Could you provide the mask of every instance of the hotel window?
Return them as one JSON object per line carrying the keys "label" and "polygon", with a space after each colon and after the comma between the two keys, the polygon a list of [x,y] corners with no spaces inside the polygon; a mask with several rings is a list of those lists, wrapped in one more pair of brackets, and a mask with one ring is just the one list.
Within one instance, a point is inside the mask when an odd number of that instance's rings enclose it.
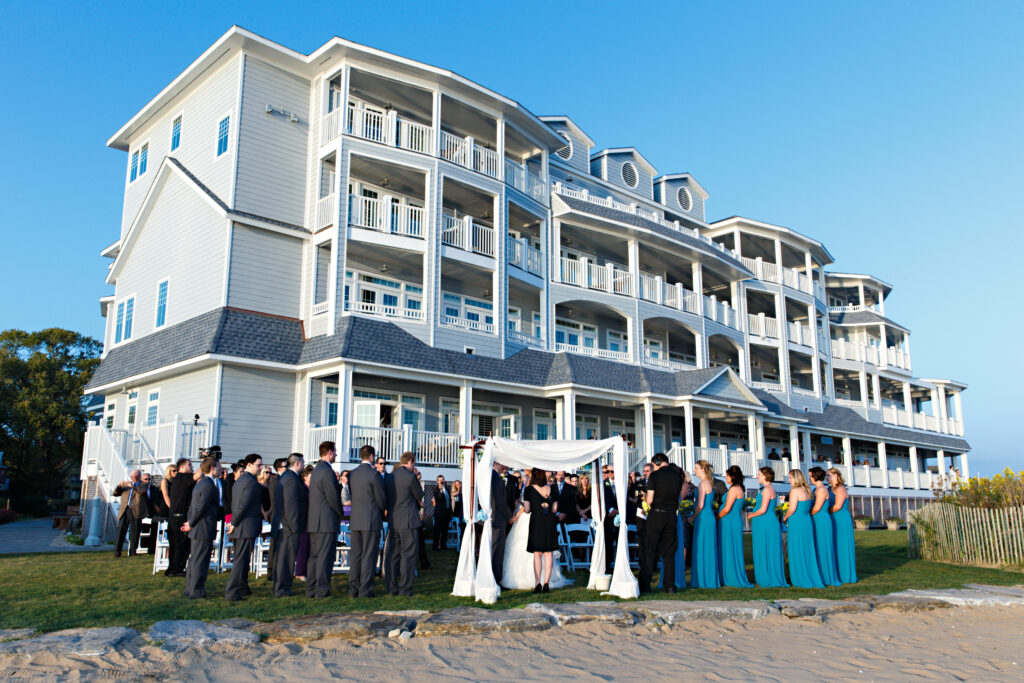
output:
{"label": "hotel window", "polygon": [[136,152],[131,155],[130,168],[130,183],[137,179],[138,173],[138,166],[139,154],[137,150]]}
{"label": "hotel window", "polygon": [[132,154],[130,164],[130,182],[134,181],[145,173],[147,169],[148,159],[148,141]]}
{"label": "hotel window", "polygon": [[146,425],[148,427],[156,426],[158,422],[159,402],[159,391],[150,391],[147,400]]}
{"label": "hotel window", "polygon": [[166,321],[166,309],[168,290],[168,281],[164,280],[158,284],[158,294],[156,310],[156,320],[155,327],[158,328],[162,327]]}
{"label": "hotel window", "polygon": [[146,173],[147,168],[148,154],[148,142],[142,146],[139,152],[139,166],[138,175],[140,176]]}
{"label": "hotel window", "polygon": [[170,149],[173,153],[180,145],[180,140],[182,120],[182,116],[178,115],[174,120],[172,124],[171,139]]}
{"label": "hotel window", "polygon": [[132,334],[134,305],[134,296],[125,302],[124,317],[124,330],[123,339],[126,341],[131,339]]}
{"label": "hotel window", "polygon": [[105,416],[105,425],[106,429],[112,429],[114,425],[116,410],[116,403],[110,403],[106,405]]}
{"label": "hotel window", "polygon": [[115,332],[115,338],[114,340],[115,344],[120,343],[122,339],[124,316],[124,311],[125,303],[121,302],[117,304],[117,308]]}
{"label": "hotel window", "polygon": [[624,333],[610,330],[607,334],[608,350],[616,352],[625,352],[628,348],[628,336]]}
{"label": "hotel window", "polygon": [[138,391],[133,391],[128,394],[127,417],[127,425],[129,428],[135,425],[137,413]]}
{"label": "hotel window", "polygon": [[225,117],[218,123],[217,152],[218,157],[224,154],[228,149],[228,136],[230,125],[230,117]]}

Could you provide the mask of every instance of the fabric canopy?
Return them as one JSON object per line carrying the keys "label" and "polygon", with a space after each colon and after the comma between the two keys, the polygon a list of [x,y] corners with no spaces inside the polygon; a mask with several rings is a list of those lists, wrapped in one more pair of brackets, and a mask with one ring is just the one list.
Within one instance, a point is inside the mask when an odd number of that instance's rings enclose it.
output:
{"label": "fabric canopy", "polygon": [[[500,591],[493,574],[491,555],[492,528],[489,522],[482,523],[478,561],[474,563],[476,529],[474,524],[478,508],[490,519],[491,514],[491,473],[495,462],[514,468],[538,468],[555,471],[575,469],[596,461],[611,450],[614,479],[615,509],[621,511],[616,555],[609,593],[622,598],[636,598],[639,594],[638,585],[629,568],[625,515],[626,489],[626,456],[623,441],[618,437],[602,440],[567,440],[521,441],[490,437],[484,443],[483,456],[474,469],[475,453],[469,453],[463,460],[463,481],[472,483],[471,504],[462,506],[467,525],[463,539],[453,592],[457,596],[473,596],[485,603],[495,603]],[[602,483],[596,475],[592,490],[592,515],[597,527],[595,531],[588,588],[595,589],[607,581],[604,569],[606,552],[603,525],[606,502],[601,500]]]}

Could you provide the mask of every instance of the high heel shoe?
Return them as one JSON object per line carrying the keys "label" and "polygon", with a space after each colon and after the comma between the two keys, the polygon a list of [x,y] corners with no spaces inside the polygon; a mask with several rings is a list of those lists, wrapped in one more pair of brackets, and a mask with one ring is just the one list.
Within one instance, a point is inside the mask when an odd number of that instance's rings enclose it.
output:
{"label": "high heel shoe", "polygon": [[549,585],[548,583],[544,583],[541,592],[544,593],[548,593],[550,592]]}
{"label": "high heel shoe", "polygon": [[538,583],[533,591],[534,594],[538,594],[542,592],[542,584]]}

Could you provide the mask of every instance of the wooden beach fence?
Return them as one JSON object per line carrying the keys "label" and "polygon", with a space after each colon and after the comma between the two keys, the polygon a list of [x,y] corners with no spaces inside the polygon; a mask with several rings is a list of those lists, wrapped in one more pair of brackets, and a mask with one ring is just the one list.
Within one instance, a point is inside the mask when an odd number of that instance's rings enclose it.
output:
{"label": "wooden beach fence", "polygon": [[908,526],[911,556],[923,559],[982,566],[1024,565],[1024,507],[979,508],[936,502],[925,506],[909,515]]}

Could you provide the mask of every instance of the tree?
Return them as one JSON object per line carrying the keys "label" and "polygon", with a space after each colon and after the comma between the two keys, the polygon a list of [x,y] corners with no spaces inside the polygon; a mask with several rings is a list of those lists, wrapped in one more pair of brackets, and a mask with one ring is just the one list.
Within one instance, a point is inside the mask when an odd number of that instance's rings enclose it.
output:
{"label": "tree", "polygon": [[87,419],[83,391],[98,364],[102,345],[97,340],[69,330],[51,328],[36,332],[29,332],[13,329],[0,332],[0,452],[4,452],[4,464],[8,466],[13,496],[52,494],[61,486],[70,467],[80,461]]}

